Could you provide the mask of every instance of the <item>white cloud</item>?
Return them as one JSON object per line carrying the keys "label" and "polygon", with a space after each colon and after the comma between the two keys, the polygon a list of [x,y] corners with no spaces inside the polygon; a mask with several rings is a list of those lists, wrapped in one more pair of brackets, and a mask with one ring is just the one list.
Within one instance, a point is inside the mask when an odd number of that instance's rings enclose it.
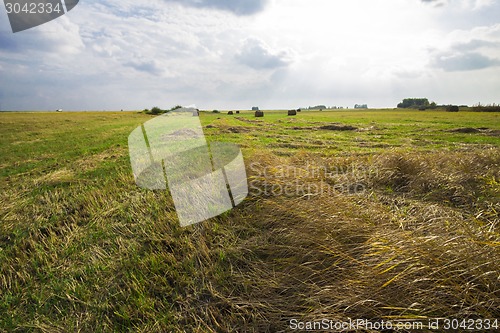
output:
{"label": "white cloud", "polygon": [[482,9],[486,7],[488,7],[494,4],[496,0],[461,0],[457,1],[453,2],[450,0],[420,0],[425,3],[431,4],[437,7],[441,7],[445,5],[455,5],[456,2],[458,2],[458,4],[461,8],[469,10],[469,9],[476,10]]}
{"label": "white cloud", "polygon": [[197,8],[202,8],[217,9],[227,11],[237,15],[249,15],[257,13],[263,10],[267,4],[268,0],[254,0],[250,1],[246,0],[162,0],[168,2],[176,2],[182,5],[187,6],[191,6]]}
{"label": "white cloud", "polygon": [[441,45],[430,52],[431,57],[430,64],[434,67],[448,71],[467,71],[478,70],[492,67],[496,67],[500,65],[500,23],[492,26],[487,26],[477,27],[470,30],[456,30],[449,33],[442,41]]}
{"label": "white cloud", "polygon": [[[492,102],[496,95],[490,87],[499,86],[497,59],[499,59],[500,27],[498,18],[492,13],[498,4],[483,0],[448,1],[446,6],[436,7],[419,0],[356,0],[341,2],[326,0],[297,0],[249,1],[111,0],[104,2],[89,0],[81,3],[68,14],[46,25],[18,34],[0,32],[0,95],[3,108],[22,109],[123,109],[196,103],[200,108],[228,108],[249,107],[255,104],[265,107],[297,107],[311,104],[348,105],[367,103],[371,106],[394,106],[402,97],[425,96],[439,103],[445,99],[482,97],[484,102]],[[454,88],[454,79],[466,70],[469,77]],[[479,83],[471,79],[471,75],[483,79]],[[462,104],[477,102],[461,100]]]}
{"label": "white cloud", "polygon": [[476,52],[467,52],[465,53],[447,53],[436,55],[432,62],[435,67],[440,68],[446,71],[468,71],[484,69],[486,68],[500,66],[500,60],[491,58],[488,57]]}
{"label": "white cloud", "polygon": [[462,0],[462,6],[467,9],[471,9],[476,10],[482,9],[486,7],[488,7],[494,4],[494,0]]}
{"label": "white cloud", "polygon": [[272,51],[263,41],[253,38],[245,40],[240,50],[236,56],[237,61],[254,69],[263,70],[275,69],[287,66],[288,62],[287,55],[285,51],[278,52]]}
{"label": "white cloud", "polygon": [[160,75],[163,71],[163,69],[159,66],[157,62],[153,60],[149,61],[134,60],[136,61],[132,61],[122,64],[125,66],[131,67],[140,72],[143,72],[148,73],[154,75]]}
{"label": "white cloud", "polygon": [[56,20],[50,22],[37,28],[16,34],[6,33],[5,32],[0,35],[3,41],[0,47],[0,51],[13,51],[18,52],[18,55],[27,56],[27,52],[42,54],[52,53],[64,56],[77,54],[83,50],[84,46],[83,42],[80,36],[80,30],[79,26],[72,22],[66,17],[63,16]]}

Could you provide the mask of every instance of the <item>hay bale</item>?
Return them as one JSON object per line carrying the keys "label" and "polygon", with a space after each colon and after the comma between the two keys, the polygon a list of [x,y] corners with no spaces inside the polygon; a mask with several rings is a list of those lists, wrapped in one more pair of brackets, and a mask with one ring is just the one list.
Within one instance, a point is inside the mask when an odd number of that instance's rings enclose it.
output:
{"label": "hay bale", "polygon": [[262,111],[256,111],[255,113],[255,117],[264,117],[264,112]]}
{"label": "hay bale", "polygon": [[297,115],[297,111],[295,110],[289,110],[288,112],[288,116],[295,116]]}
{"label": "hay bale", "polygon": [[297,112],[301,112],[302,110],[301,109],[297,109]]}
{"label": "hay bale", "polygon": [[233,111],[229,111],[228,114],[229,115],[233,115],[234,114]]}
{"label": "hay bale", "polygon": [[240,114],[240,111],[236,111],[236,114]]}

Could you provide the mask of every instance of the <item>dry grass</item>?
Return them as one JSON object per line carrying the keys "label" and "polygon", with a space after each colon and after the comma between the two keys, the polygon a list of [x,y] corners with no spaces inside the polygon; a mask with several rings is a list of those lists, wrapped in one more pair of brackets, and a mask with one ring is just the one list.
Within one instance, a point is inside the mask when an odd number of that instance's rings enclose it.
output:
{"label": "dry grass", "polygon": [[34,180],[34,184],[35,186],[46,185],[55,185],[67,182],[69,182],[75,179],[75,175],[73,171],[72,171],[65,168],[59,170],[49,173],[51,174],[44,175]]}
{"label": "dry grass", "polygon": [[[246,242],[243,248],[252,248],[253,259],[249,253],[242,280],[251,281],[251,298],[259,300],[253,304],[269,316],[262,323],[282,321],[294,317],[311,319],[332,318],[426,318],[451,316],[460,318],[497,317],[500,299],[498,262],[499,256],[498,214],[493,215],[498,209],[499,197],[490,197],[482,203],[473,200],[467,204],[481,210],[491,209],[489,219],[481,219],[463,209],[464,201],[457,207],[451,200],[428,204],[428,198],[408,199],[394,193],[389,195],[370,187],[366,192],[350,196],[340,193],[335,196],[321,194],[300,198],[283,199],[269,198],[263,206],[269,207],[257,220],[256,224],[267,232]],[[431,174],[445,162],[456,162],[459,168],[468,168],[478,160],[482,160],[481,168],[466,177],[469,186],[479,190],[491,191],[483,179],[489,177],[491,171],[497,172],[498,151],[476,156],[453,156],[439,158],[434,154],[418,158],[402,153],[395,157],[391,153],[376,159],[381,172],[372,180],[372,184],[401,184],[399,179],[411,176],[423,177],[419,166],[427,163],[425,170]],[[456,188],[452,169],[447,183],[440,183],[444,200],[449,196],[449,188]],[[421,195],[421,183],[405,182],[404,189],[416,196]],[[427,182],[434,185],[435,177]],[[261,327],[273,331],[272,327]],[[469,196],[461,195],[464,200]]]}
{"label": "dry grass", "polygon": [[[500,318],[500,234],[500,149],[457,151],[426,151],[389,150],[376,154],[329,154],[305,150],[279,155],[265,149],[244,150],[253,195],[232,211],[200,224],[186,228],[179,227],[171,196],[163,191],[147,191],[136,188],[126,157],[126,147],[120,143],[113,148],[97,150],[93,153],[51,166],[49,170],[31,170],[5,177],[0,198],[0,331],[66,332],[127,331],[151,332],[286,332],[291,318],[306,320],[362,318],[372,319],[479,318]],[[286,193],[275,193],[285,187],[291,190]]]}

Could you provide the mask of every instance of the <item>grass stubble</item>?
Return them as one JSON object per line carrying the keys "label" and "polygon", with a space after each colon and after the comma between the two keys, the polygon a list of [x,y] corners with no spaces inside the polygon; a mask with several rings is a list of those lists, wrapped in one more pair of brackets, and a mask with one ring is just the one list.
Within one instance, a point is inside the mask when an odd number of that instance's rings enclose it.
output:
{"label": "grass stubble", "polygon": [[[172,199],[168,192],[137,189],[130,170],[126,141],[129,133],[149,117],[132,113],[0,114],[2,133],[0,172],[0,331],[68,332],[127,331],[158,332],[285,332],[291,319],[310,321],[325,318],[342,321],[360,318],[382,320],[445,318],[500,318],[500,291],[499,258],[500,166],[499,139],[490,132],[456,133],[450,129],[492,126],[491,114],[400,113],[381,112],[303,113],[294,119],[275,112],[258,121],[243,112],[237,119],[224,115],[201,114],[208,140],[236,142],[243,147],[252,194],[234,210],[197,225],[185,228],[179,227]],[[348,131],[320,130],[331,125],[354,127]],[[301,191],[278,192],[291,184]]]}

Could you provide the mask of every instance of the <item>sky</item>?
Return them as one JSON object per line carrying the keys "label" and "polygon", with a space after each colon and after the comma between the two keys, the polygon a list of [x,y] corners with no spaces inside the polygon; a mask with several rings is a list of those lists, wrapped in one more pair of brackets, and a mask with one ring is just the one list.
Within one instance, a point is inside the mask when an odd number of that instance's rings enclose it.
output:
{"label": "sky", "polygon": [[285,109],[319,105],[352,107],[356,104],[366,104],[370,107],[394,107],[404,98],[426,98],[439,104],[477,104],[500,103],[500,0],[488,0],[251,0],[82,0],[74,9],[58,19],[26,31],[12,33],[5,9],[0,5],[0,110],[140,110],[157,106],[164,108],[195,105],[201,109],[248,109],[256,105],[263,109]]}

